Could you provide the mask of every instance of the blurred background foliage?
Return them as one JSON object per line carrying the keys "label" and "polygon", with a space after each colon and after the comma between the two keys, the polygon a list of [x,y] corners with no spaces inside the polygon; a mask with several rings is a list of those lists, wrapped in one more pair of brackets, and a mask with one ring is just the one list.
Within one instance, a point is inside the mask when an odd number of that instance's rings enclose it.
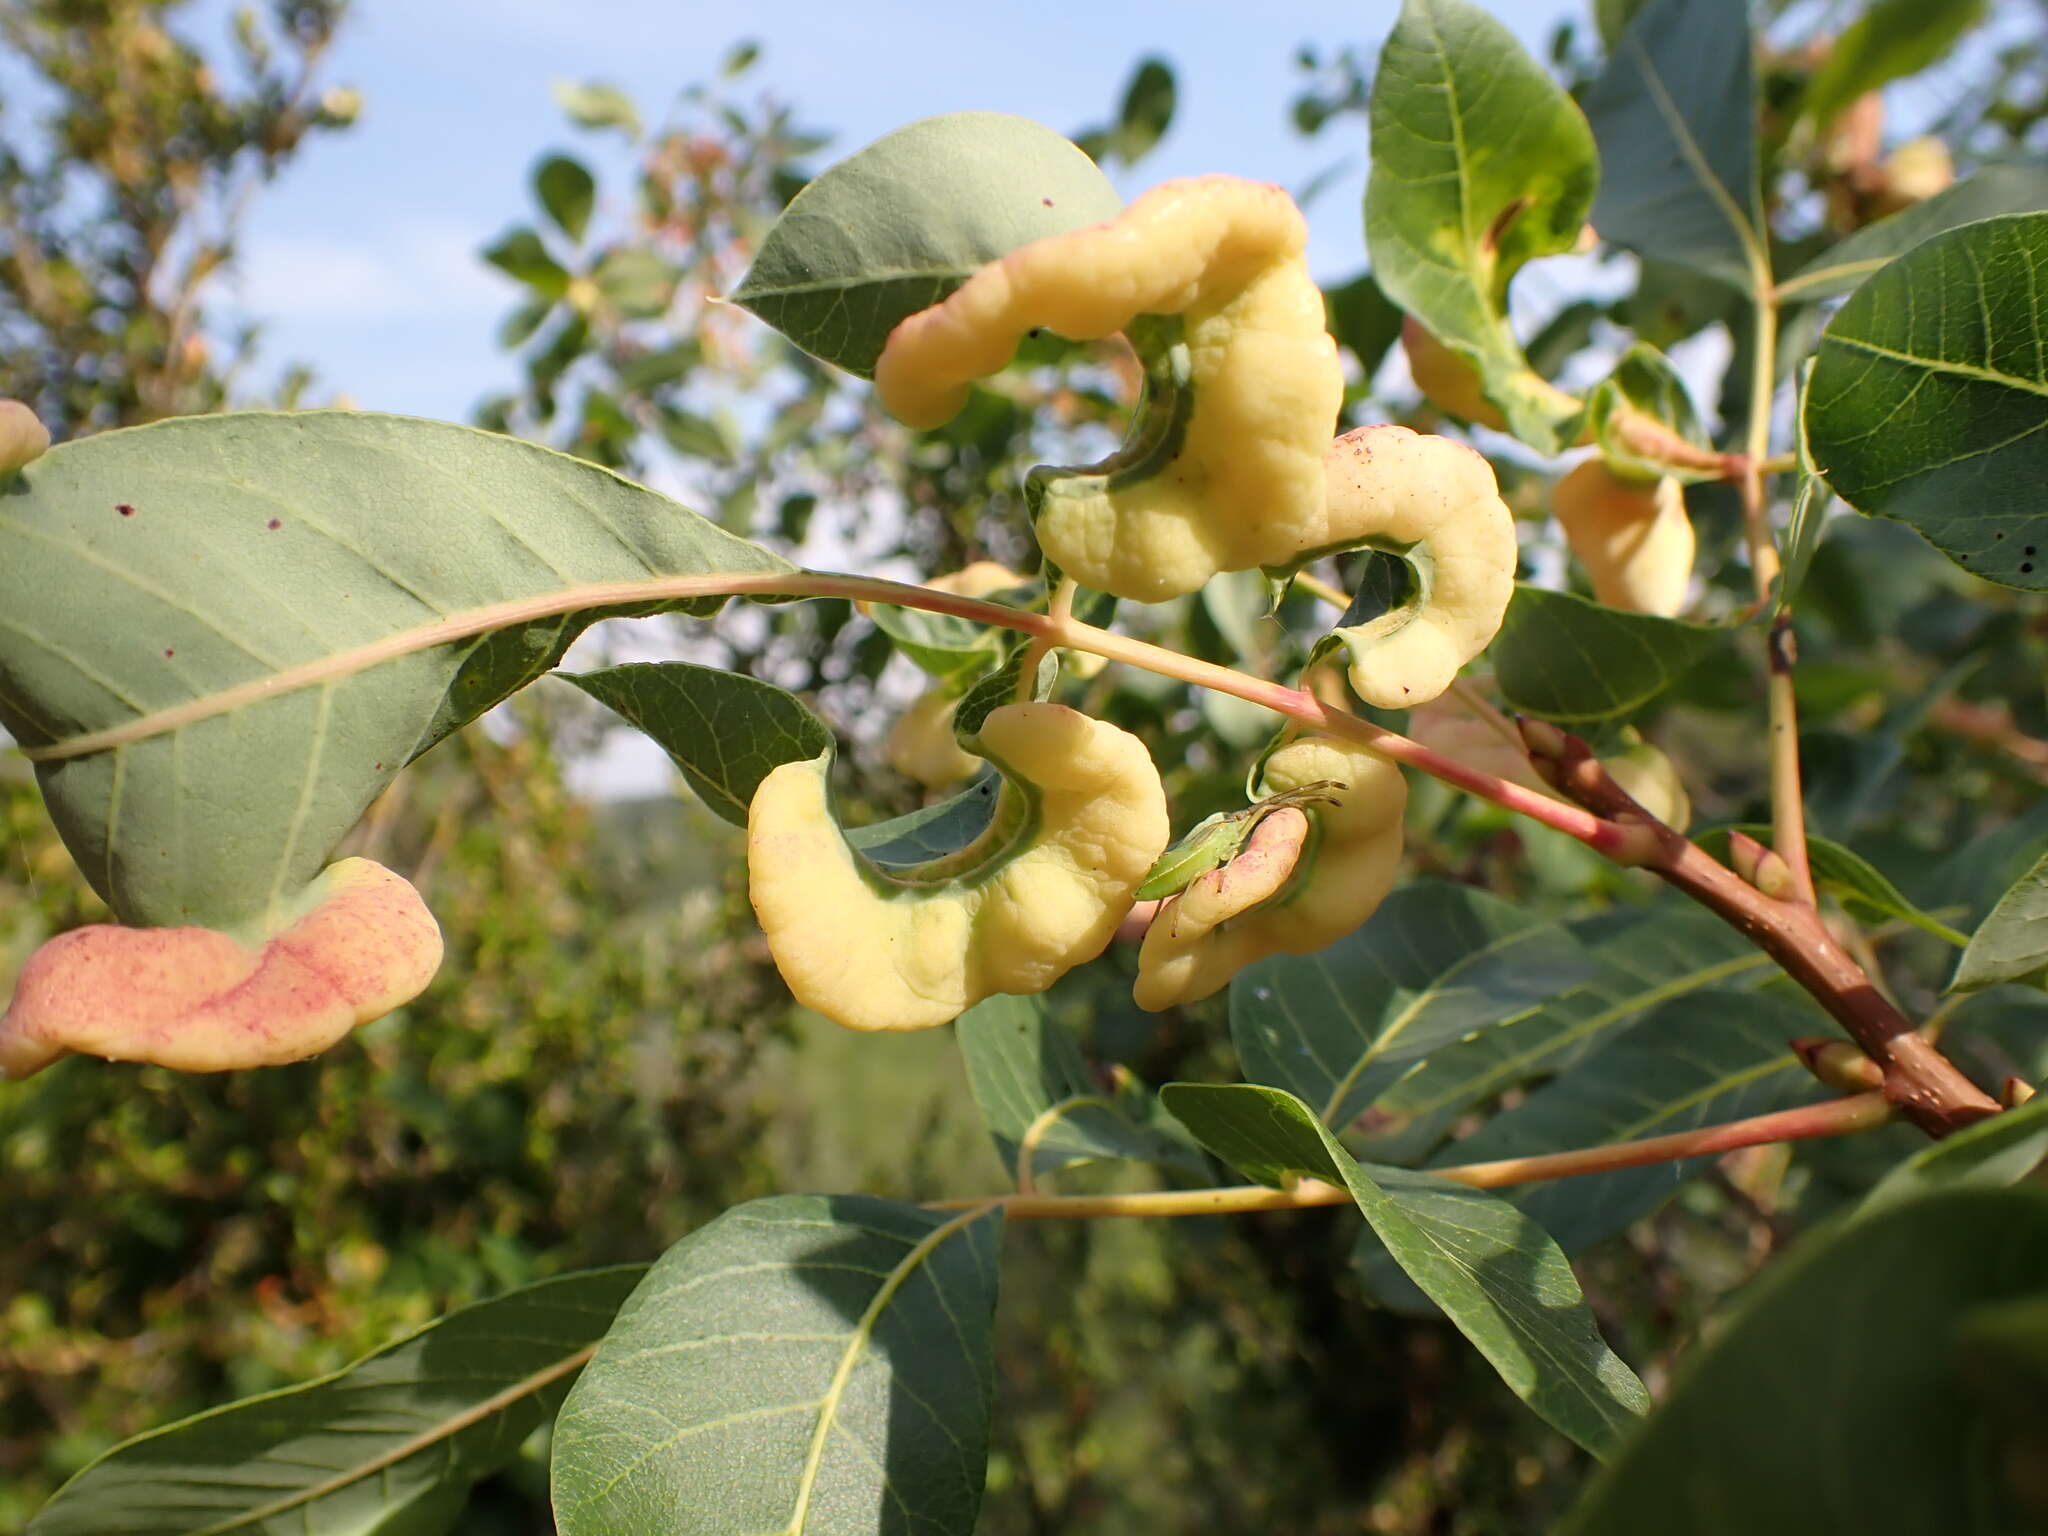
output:
{"label": "blurred background foliage", "polygon": [[[60,1480],[117,1439],[216,1403],[332,1368],[458,1303],[568,1268],[651,1256],[726,1205],[779,1189],[864,1190],[914,1199],[1003,1186],[947,1035],[855,1038],[792,1009],[749,917],[735,833],[681,797],[639,802],[572,794],[613,729],[580,694],[544,685],[418,764],[368,816],[354,844],[418,882],[451,940],[441,978],[415,1005],[309,1064],[205,1078],[72,1059],[0,1097],[0,1528],[15,1529]],[[562,91],[566,144],[536,162],[530,207],[482,254],[518,287],[502,330],[506,383],[477,419],[669,486],[720,522],[811,562],[916,578],[985,558],[1029,566],[1020,471],[1106,450],[1135,373],[1119,346],[1042,344],[943,430],[914,434],[878,414],[867,391],[716,300],[830,143],[767,85],[773,65],[744,44],[656,115],[601,83]],[[1445,1326],[1370,1309],[1347,1263],[1353,1224],[1324,1211],[1223,1222],[1020,1224],[1007,1241],[988,1532],[1343,1531],[1470,1533],[1545,1529],[1584,1475],[1584,1457],[1519,1408]],[[236,382],[253,338],[208,325],[207,283],[233,267],[239,221],[312,132],[345,130],[358,104],[320,76],[339,0],[284,0],[215,41],[179,25],[167,0],[0,0],[0,35],[35,91],[0,111],[0,393],[30,401],[60,437],[228,404],[302,404],[304,373],[260,401]],[[1910,895],[1967,923],[2048,843],[2048,627],[2037,599],[1973,583],[1897,526],[1835,520],[1802,599],[1799,684],[1815,825],[1862,848]],[[1932,161],[1963,169],[2041,150],[2045,90],[2039,43],[1914,59],[1953,106],[1902,135],[1884,124],[1883,77],[1829,73],[1830,39],[1860,8],[1769,7],[1770,202],[1778,237],[1794,252],[1925,193]],[[1712,1306],[1781,1243],[1908,1145],[1906,1141],[1739,1154],[1584,1262],[1588,1293],[1612,1335],[1655,1386]],[[859,815],[912,809],[924,791],[883,766],[882,731],[923,685],[877,627],[843,604],[745,609],[654,637],[656,650],[737,667],[807,694],[851,739],[842,792]],[[1643,887],[1553,835],[1420,782],[1411,808],[1411,866],[1568,916],[1643,897]],[[1234,705],[1112,668],[1070,695],[1149,739],[1183,826],[1234,800],[1267,724]],[[1531,358],[1551,375],[1614,351],[1622,325],[1665,347],[1726,323],[1723,297],[1684,274],[1609,264],[1527,316]],[[1097,1062],[1155,1080],[1231,1073],[1219,1000],[1155,1018],[1128,1003],[1129,955],[1115,950],[1054,995]],[[1755,671],[1702,668],[1646,724],[1685,769],[1701,823],[1761,819]],[[102,915],[50,830],[24,764],[0,759],[0,987],[43,937]],[[1257,588],[1226,581],[1137,619],[1169,644],[1280,675],[1299,663],[1314,600],[1297,595],[1273,621]],[[1400,317],[1362,273],[1328,291],[1351,382],[1345,417],[1465,431],[1416,397],[1399,356]],[[2048,1071],[2040,993],[2001,987],[1947,1021],[1957,1057],[1986,1081]],[[1101,124],[1069,126],[1096,157],[1132,167],[1172,128],[1175,76],[1165,56],[1140,60]],[[1294,124],[1333,143],[1363,115],[1371,50],[1337,38],[1302,47]],[[547,1531],[540,1448],[474,1495],[465,1533]],[[1520,514],[1532,567],[1561,568],[1544,509],[1552,472],[1483,432]],[[1916,1009],[1934,1006],[1941,954],[1920,936],[1877,929],[1886,975]],[[1551,50],[1566,78],[1584,81],[1628,0],[1603,0]],[[638,165],[628,189],[602,188],[575,146],[589,134],[624,138]],[[1733,521],[1712,487],[1693,491],[1702,534]],[[1733,420],[1747,375],[1738,355],[1716,408]],[[650,655],[646,634],[601,636],[594,651]]]}

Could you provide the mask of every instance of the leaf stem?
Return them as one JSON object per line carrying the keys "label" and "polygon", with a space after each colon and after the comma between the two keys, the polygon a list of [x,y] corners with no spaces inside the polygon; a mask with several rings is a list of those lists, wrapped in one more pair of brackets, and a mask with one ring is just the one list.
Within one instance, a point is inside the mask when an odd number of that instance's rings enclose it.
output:
{"label": "leaf stem", "polygon": [[[1870,1092],[1670,1135],[1565,1152],[1429,1169],[1435,1176],[1474,1188],[1497,1189],[1558,1178],[1582,1176],[1721,1153],[1757,1145],[1841,1136],[1875,1128],[1896,1113],[1882,1093]],[[1302,1179],[1282,1189],[1256,1185],[1113,1195],[1060,1195],[1026,1194],[933,1202],[927,1208],[941,1210],[975,1210],[994,1203],[1013,1219],[1218,1215],[1348,1204],[1353,1198],[1347,1189],[1315,1179]]]}
{"label": "leaf stem", "polygon": [[[1052,648],[1050,640],[1044,635],[1032,637],[1023,657],[1015,696],[1018,702],[1027,702],[1034,697],[1039,666],[1046,653]],[[1049,601],[1049,617],[1056,626],[1070,619],[1079,584],[1073,577],[1062,577]]]}
{"label": "leaf stem", "polygon": [[[1788,608],[1781,606],[1768,635],[1768,748],[1774,849],[1790,867],[1797,896],[1811,906],[1817,899],[1808,856],[1798,744],[1796,701],[1792,675],[1797,650]],[[1782,566],[1767,513],[1766,475],[1776,378],[1777,311],[1767,268],[1754,274],[1755,324],[1747,437],[1740,484],[1745,535],[1757,599],[1765,602],[1782,576]]]}

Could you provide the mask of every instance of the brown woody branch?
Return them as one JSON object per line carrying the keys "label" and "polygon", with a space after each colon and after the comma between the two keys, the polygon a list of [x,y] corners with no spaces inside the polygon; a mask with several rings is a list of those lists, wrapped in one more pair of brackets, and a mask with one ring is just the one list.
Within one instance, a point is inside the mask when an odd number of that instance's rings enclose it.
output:
{"label": "brown woody branch", "polygon": [[1930,1135],[1940,1137],[1999,1111],[1999,1103],[1976,1086],[1901,1014],[1834,938],[1781,859],[1760,848],[1749,860],[1754,884],[1718,862],[1678,832],[1652,817],[1612,779],[1584,741],[1542,721],[1520,721],[1533,765],[1559,791],[1606,820],[1637,830],[1648,839],[1648,852],[1638,863],[1715,913],[1765,951],[1835,1018],[1882,1072],[1884,1097]]}

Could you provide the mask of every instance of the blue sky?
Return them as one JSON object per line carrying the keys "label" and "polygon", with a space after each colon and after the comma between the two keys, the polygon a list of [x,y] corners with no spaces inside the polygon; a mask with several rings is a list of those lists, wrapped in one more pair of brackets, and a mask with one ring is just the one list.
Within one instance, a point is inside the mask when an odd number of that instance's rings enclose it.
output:
{"label": "blue sky", "polygon": [[[360,90],[365,106],[355,129],[317,141],[255,207],[237,283],[218,293],[216,309],[264,321],[260,379],[290,359],[308,362],[358,406],[460,419],[511,372],[491,337],[515,290],[475,253],[532,206],[525,182],[534,159],[572,134],[548,93],[551,80],[603,78],[625,87],[656,117],[681,87],[709,76],[735,40],[752,36],[764,47],[751,82],[795,104],[806,124],[836,135],[819,165],[921,115],[970,107],[1018,112],[1068,132],[1108,118],[1135,58],[1162,51],[1179,75],[1180,111],[1171,135],[1139,169],[1127,191],[1172,176],[1220,170],[1300,186],[1339,158],[1351,169],[1310,207],[1319,277],[1347,276],[1365,264],[1358,210],[1365,155],[1363,124],[1351,117],[1306,142],[1285,121],[1299,79],[1292,56],[1304,40],[1331,54],[1348,42],[1369,54],[1393,24],[1397,0],[1346,5],[1199,0],[1174,5],[1073,0],[951,6],[895,0],[754,7],[646,0],[357,0],[324,79]],[[1538,51],[1559,18],[1583,12],[1576,0],[1499,0],[1492,8]],[[190,11],[189,31],[208,44],[218,40],[228,7],[209,3]]]}

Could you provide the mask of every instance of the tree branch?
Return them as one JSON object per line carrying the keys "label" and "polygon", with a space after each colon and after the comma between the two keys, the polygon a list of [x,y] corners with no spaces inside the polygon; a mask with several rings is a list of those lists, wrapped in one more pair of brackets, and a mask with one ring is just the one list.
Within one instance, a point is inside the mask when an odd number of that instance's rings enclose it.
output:
{"label": "tree branch", "polygon": [[[1999,1106],[1944,1057],[1882,993],[1828,931],[1816,907],[1799,895],[1782,866],[1772,866],[1786,890],[1769,895],[1641,808],[1602,767],[1585,742],[1553,726],[1524,721],[1523,730],[1538,772],[1578,803],[1606,818],[1631,824],[1655,841],[1656,852],[1641,864],[1718,915],[1765,951],[1834,1017],[1884,1073],[1884,1096],[1930,1135],[1940,1137],[1997,1111]],[[1758,866],[1759,883],[1773,885],[1770,871]]]}
{"label": "tree branch", "polygon": [[[1763,1144],[1834,1137],[1872,1129],[1895,1113],[1883,1094],[1871,1092],[1671,1135],[1580,1150],[1423,1170],[1446,1180],[1481,1189],[1503,1188],[1558,1178],[1580,1176],[1717,1154]],[[1353,1198],[1345,1187],[1305,1178],[1285,1188],[1242,1186],[1115,1195],[1045,1195],[1033,1193],[931,1202],[926,1208],[938,1210],[978,1210],[993,1204],[1015,1219],[1059,1219],[1138,1216],[1166,1217],[1228,1214],[1349,1204]]]}

